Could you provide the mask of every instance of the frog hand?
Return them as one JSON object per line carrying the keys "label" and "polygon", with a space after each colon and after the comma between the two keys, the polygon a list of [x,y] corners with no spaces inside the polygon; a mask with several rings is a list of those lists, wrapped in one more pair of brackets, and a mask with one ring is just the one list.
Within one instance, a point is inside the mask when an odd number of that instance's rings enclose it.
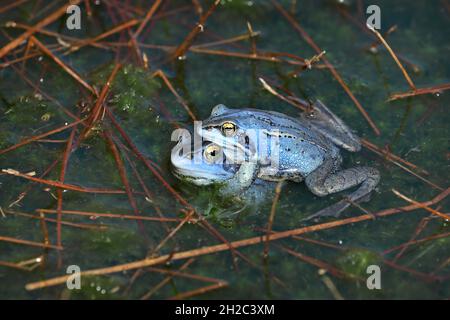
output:
{"label": "frog hand", "polygon": [[259,170],[259,165],[255,158],[252,158],[248,161],[242,162],[236,174],[223,185],[220,190],[220,194],[225,197],[234,196],[241,194],[244,191],[249,188],[256,178]]}

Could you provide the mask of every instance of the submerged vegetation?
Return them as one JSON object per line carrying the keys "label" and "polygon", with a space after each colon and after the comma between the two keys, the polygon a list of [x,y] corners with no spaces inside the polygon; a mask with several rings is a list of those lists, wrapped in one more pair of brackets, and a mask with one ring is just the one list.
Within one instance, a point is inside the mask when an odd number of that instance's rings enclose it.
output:
{"label": "submerged vegetation", "polygon": [[[381,1],[382,31],[366,28],[365,0],[344,1],[238,0],[160,1],[76,0],[70,2],[81,7],[81,30],[69,30],[66,26],[66,0],[47,2],[24,0],[0,4],[0,298],[123,299],[187,298],[241,298],[338,299],[377,298],[448,298],[450,294],[450,226],[448,210],[449,111],[450,69],[448,35],[450,8],[446,1]],[[345,162],[375,166],[381,173],[381,183],[369,203],[355,204],[339,218],[305,223],[301,219],[343,198],[341,194],[318,199],[301,184],[287,183],[270,194],[266,204],[244,207],[239,203],[217,199],[214,188],[201,188],[175,180],[169,169],[172,130],[190,127],[193,120],[206,118],[215,104],[273,110],[296,116],[306,108],[299,101],[320,99],[361,136],[364,148],[360,154],[345,154]],[[369,265],[381,266],[382,290],[369,290],[366,286]],[[66,288],[68,265],[78,265],[82,272],[80,291]]]}

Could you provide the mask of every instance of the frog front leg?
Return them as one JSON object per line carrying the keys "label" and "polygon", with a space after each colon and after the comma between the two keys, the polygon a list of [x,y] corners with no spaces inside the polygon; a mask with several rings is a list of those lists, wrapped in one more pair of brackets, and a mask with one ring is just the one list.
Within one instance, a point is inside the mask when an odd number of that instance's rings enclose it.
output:
{"label": "frog front leg", "polygon": [[321,216],[333,216],[337,217],[344,210],[353,202],[363,201],[365,197],[369,195],[379,182],[380,178],[379,171],[371,167],[356,167],[339,171],[333,173],[332,158],[330,161],[321,166],[308,176],[305,180],[307,187],[315,194],[319,196],[326,196],[326,195],[342,191],[355,186],[360,185],[360,187],[344,199],[306,218],[306,220]]}
{"label": "frog front leg", "polygon": [[256,178],[258,173],[259,165],[255,159],[251,159],[250,161],[244,161],[240,166],[234,177],[227,181],[220,189],[220,193],[223,197],[227,197],[239,195],[244,191],[249,188]]}

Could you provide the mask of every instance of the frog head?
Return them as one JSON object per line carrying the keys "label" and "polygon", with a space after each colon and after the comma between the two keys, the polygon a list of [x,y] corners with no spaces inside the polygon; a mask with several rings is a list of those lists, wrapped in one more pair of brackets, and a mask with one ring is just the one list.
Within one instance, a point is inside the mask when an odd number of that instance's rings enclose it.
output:
{"label": "frog head", "polygon": [[172,173],[178,178],[200,186],[215,184],[222,184],[232,178],[238,169],[238,165],[228,164],[225,157],[223,157],[222,148],[211,142],[206,142],[197,148],[192,150],[190,142],[179,141],[172,150],[171,157]]}
{"label": "frog head", "polygon": [[253,155],[255,149],[253,142],[257,139],[250,139],[252,128],[251,120],[248,115],[248,111],[229,108],[222,104],[219,104],[212,109],[210,117],[209,117],[203,121],[202,125],[197,127],[197,134],[201,136],[203,140],[212,142],[221,147],[223,152],[230,161],[230,162],[241,163]]}

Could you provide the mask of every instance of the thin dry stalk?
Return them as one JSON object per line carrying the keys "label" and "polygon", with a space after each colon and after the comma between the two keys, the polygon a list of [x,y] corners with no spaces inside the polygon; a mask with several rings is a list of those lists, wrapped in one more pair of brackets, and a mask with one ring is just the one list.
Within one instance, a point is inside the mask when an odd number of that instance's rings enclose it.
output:
{"label": "thin dry stalk", "polygon": [[110,148],[116,163],[122,183],[126,191],[129,202],[134,214],[139,216],[139,210],[135,199],[133,195],[131,187],[129,182],[124,164],[119,152],[112,138],[111,133],[108,129],[104,133],[105,140],[106,140]]}
{"label": "thin dry stalk", "polygon": [[218,283],[222,281],[219,279],[203,276],[189,273],[172,270],[158,268],[152,267],[148,267],[147,270],[160,273],[172,275],[186,278],[193,279],[204,282],[207,282]]}
{"label": "thin dry stalk", "polygon": [[195,10],[199,17],[201,17],[203,13],[203,9],[201,5],[199,0],[192,0],[192,3],[195,9]]}
{"label": "thin dry stalk", "polygon": [[367,28],[373,32],[386,48],[400,69],[408,84],[413,91],[416,91],[416,87],[413,82],[409,75],[397,57],[395,53],[383,37],[376,29],[369,25],[367,25]]}
{"label": "thin dry stalk", "polygon": [[[108,218],[130,220],[138,220],[160,222],[179,222],[183,220],[180,218],[153,217],[138,215],[131,215],[116,213],[105,213],[91,212],[71,210],[62,210],[61,212],[66,215],[87,216],[95,219],[99,217],[104,218]],[[54,214],[58,211],[51,209],[36,209],[37,212],[41,212],[45,214]],[[195,223],[199,221],[195,218],[191,218],[190,223]]]}
{"label": "thin dry stalk", "polygon": [[392,189],[392,192],[397,196],[406,201],[410,203],[418,206],[435,215],[446,220],[446,221],[450,221],[450,216],[446,214],[440,212],[427,206],[420,203],[404,195],[398,191],[394,189]]}
{"label": "thin dry stalk", "polygon": [[[16,38],[0,49],[0,58],[2,58],[11,51],[23,43],[23,41],[33,35],[36,31],[41,29],[47,25],[59,19],[62,15],[66,14],[67,4],[65,4],[42,20],[30,29],[26,31],[18,37]],[[74,5],[79,4],[82,0],[74,0],[70,3]]]}
{"label": "thin dry stalk", "polygon": [[[40,219],[40,223],[44,238],[44,244],[48,245],[49,243],[50,245],[49,236],[47,225],[44,217],[41,213]],[[61,244],[56,244],[59,246],[61,246]]]}
{"label": "thin dry stalk", "polygon": [[43,44],[36,38],[33,36],[31,36],[29,41],[30,41],[34,44],[44,53],[48,56],[65,71],[84,87],[90,91],[91,93],[96,94],[96,92],[92,86],[88,84],[85,80],[82,79],[80,75],[56,56]]}
{"label": "thin dry stalk", "polygon": [[450,236],[450,232],[445,232],[447,233],[443,233],[430,236],[425,238],[414,240],[409,241],[394,247],[388,249],[382,252],[383,255],[386,255],[392,252],[403,249],[404,248],[412,245],[419,244],[429,241],[437,239],[445,238]]}
{"label": "thin dry stalk", "polygon": [[60,132],[75,126],[84,121],[85,121],[85,119],[81,119],[71,123],[52,130],[42,134],[28,138],[27,138],[16,144],[12,146],[2,150],[0,150],[0,155],[1,155],[16,149],[28,144],[32,142],[40,140],[46,137]]}
{"label": "thin dry stalk", "polygon": [[431,275],[412,269],[408,267],[399,265],[391,261],[387,260],[383,260],[383,263],[394,269],[405,272],[422,280],[428,282],[443,281],[444,279],[443,277]]}
{"label": "thin dry stalk", "polygon": [[266,240],[264,248],[264,257],[268,257],[269,252],[270,236],[271,232],[272,234],[272,229],[275,216],[276,210],[284,181],[279,181],[275,189],[275,194],[273,199],[267,227],[266,236]]}
{"label": "thin dry stalk", "polygon": [[196,46],[198,47],[191,47],[188,51],[203,54],[216,55],[228,57],[241,58],[245,59],[266,61],[271,62],[282,63],[286,63],[292,65],[300,66],[304,67],[306,62],[289,59],[282,59],[275,57],[279,54],[273,53],[268,53],[260,52],[256,54],[251,53],[245,53],[229,51],[218,50],[206,49]]}
{"label": "thin dry stalk", "polygon": [[[424,177],[411,170],[398,162],[389,157],[386,157],[387,160],[414,176],[426,183],[432,187],[438,190],[444,190],[443,188],[427,179]],[[378,151],[378,150],[374,148],[368,147],[368,145],[363,145],[366,147],[370,150],[384,157],[385,157],[385,151]]]}
{"label": "thin dry stalk", "polygon": [[[173,274],[169,274],[169,275],[155,286],[139,299],[142,300],[146,300],[150,299],[151,296],[168,283],[172,280],[174,276]],[[182,265],[178,270],[180,272],[188,268],[195,260],[196,259],[191,258]]]}
{"label": "thin dry stalk", "polygon": [[216,8],[219,4],[221,0],[216,0],[210,7],[206,13],[201,16],[197,24],[196,25],[187,36],[184,40],[177,48],[172,56],[173,60],[180,57],[184,55],[185,53],[189,48],[197,35],[204,30],[204,25],[206,21],[209,17],[215,10]]}
{"label": "thin dry stalk", "polygon": [[259,80],[262,84],[265,89],[270,93],[283,101],[305,112],[310,110],[308,108],[288,98],[287,98],[280,94],[272,87],[262,78],[260,76]]}
{"label": "thin dry stalk", "polygon": [[[284,251],[297,258],[307,263],[315,266],[321,269],[325,270],[334,276],[340,278],[353,278],[355,277],[349,275],[343,271],[338,269],[335,267],[327,263],[306,255],[293,250],[285,246],[281,246],[277,245],[277,247],[279,247]],[[358,279],[361,280],[363,279]]]}
{"label": "thin dry stalk", "polygon": [[87,137],[90,133],[94,124],[99,118],[102,113],[102,108],[105,100],[114,80],[117,73],[121,67],[122,64],[116,63],[111,73],[103,87],[100,93],[87,121],[88,123],[87,127],[83,131],[80,135],[80,141]]}
{"label": "thin dry stalk", "polygon": [[[418,236],[425,228],[430,220],[430,217],[426,217],[422,219],[421,219],[413,234],[410,238],[408,242],[415,241]],[[395,263],[396,263],[409,247],[409,245],[405,246],[397,253],[392,261]]]}
{"label": "thin dry stalk", "polygon": [[[359,102],[334,67],[328,60],[326,57],[322,57],[322,60],[329,70],[345,91],[350,98],[371,127],[376,135],[380,135],[380,131],[376,125],[367,112]],[[275,0],[271,0],[271,1],[279,12],[285,17],[292,26],[303,38],[316,52],[318,55],[324,50],[321,50],[309,35],[289,13]]]}
{"label": "thin dry stalk", "polygon": [[368,149],[380,155],[380,154],[385,156],[388,160],[392,159],[402,163],[410,167],[411,169],[419,171],[426,175],[429,175],[429,172],[406,160],[390,152],[389,150],[381,148],[369,141],[363,138],[361,140],[362,145]]}
{"label": "thin dry stalk", "polygon": [[[64,152],[63,157],[61,164],[61,169],[59,179],[60,182],[63,183],[65,182],[65,177],[70,155],[72,151],[73,142],[77,127],[75,126],[72,131],[67,142],[66,148]],[[57,189],[57,199],[58,197],[57,204],[57,246],[61,246],[61,228],[62,212],[61,214],[63,203],[63,189]],[[43,221],[45,220],[40,220]]]}
{"label": "thin dry stalk", "polygon": [[34,247],[38,247],[51,249],[62,250],[63,248],[59,246],[48,244],[37,242],[9,237],[4,236],[0,236],[0,241],[2,241],[10,243],[25,245]]}
{"label": "thin dry stalk", "polygon": [[190,108],[183,98],[179,95],[165,74],[162,70],[158,70],[152,74],[153,77],[157,76],[160,77],[172,93],[176,98],[177,100],[184,108],[189,115],[192,120],[195,121],[197,120],[194,114],[190,109]]}
{"label": "thin dry stalk", "polygon": [[446,83],[444,84],[426,88],[418,88],[415,90],[410,92],[400,93],[395,93],[391,95],[388,99],[388,101],[391,101],[410,97],[415,96],[427,94],[437,94],[450,89],[450,83]]}
{"label": "thin dry stalk", "polygon": [[[329,277],[324,274],[322,275],[321,273],[321,279],[325,285],[329,290],[335,299],[336,300],[345,300],[341,293],[338,290],[334,283]],[[324,269],[320,269],[320,271],[322,270]]]}
{"label": "thin dry stalk", "polygon": [[159,7],[162,1],[163,0],[156,0],[146,14],[146,15],[137,29],[134,33],[133,36],[134,39],[136,39],[140,34],[143,30],[147,24],[151,19]]}
{"label": "thin dry stalk", "polygon": [[157,252],[166,244],[168,240],[169,240],[182,228],[184,224],[190,220],[193,214],[193,213],[191,210],[186,216],[167,236],[157,245],[153,251],[152,249],[152,253]]}
{"label": "thin dry stalk", "polygon": [[[228,244],[219,244],[181,252],[177,252],[170,254],[154,258],[149,258],[129,263],[104,268],[88,270],[81,273],[82,276],[97,275],[102,275],[126,271],[159,264],[164,263],[169,260],[175,260],[186,259],[203,255],[229,250]],[[364,214],[359,216],[339,220],[300,228],[291,230],[283,231],[271,234],[270,239],[272,241],[278,240],[306,233],[335,228],[336,227],[356,223],[373,219],[373,215]],[[65,275],[37,282],[26,284],[26,290],[33,290],[56,285],[67,282],[68,275]],[[384,217],[399,213],[404,213],[420,208],[416,205],[409,205],[403,207],[386,209],[374,214],[376,217]],[[255,237],[231,242],[231,245],[235,248],[253,245],[262,243],[267,240],[265,236],[259,236]],[[429,206],[439,202],[446,198],[450,193],[450,187],[429,201],[421,204]]]}
{"label": "thin dry stalk", "polygon": [[256,43],[254,35],[255,33],[253,30],[252,26],[251,26],[250,22],[247,21],[248,36],[249,36],[251,47],[251,51],[252,55],[256,55],[257,53]]}
{"label": "thin dry stalk", "polygon": [[258,31],[252,31],[254,32],[250,34],[248,33],[230,38],[211,42],[204,43],[196,45],[191,46],[190,50],[197,49],[207,48],[212,46],[216,46],[220,45],[229,44],[236,42],[245,40],[259,36],[261,33]]}
{"label": "thin dry stalk", "polygon": [[[27,84],[31,86],[35,91],[39,92],[42,96],[48,100],[49,100],[54,103],[64,111],[68,116],[77,121],[80,120],[78,117],[71,112],[65,107],[56,99],[43,91],[42,91],[40,87],[33,83],[30,79],[26,77],[24,73],[15,66],[11,64],[11,66]],[[83,122],[82,125],[86,125]]]}
{"label": "thin dry stalk", "polygon": [[12,1],[11,3],[4,6],[5,7],[0,8],[0,14],[2,14],[16,7],[21,5],[30,0],[15,0],[17,1]]}
{"label": "thin dry stalk", "polygon": [[228,286],[228,282],[219,282],[217,283],[212,285],[206,286],[193,290],[182,293],[181,293],[170,298],[168,299],[171,300],[182,300],[187,299],[215,290]]}
{"label": "thin dry stalk", "polygon": [[125,191],[121,190],[108,189],[98,188],[87,188],[81,187],[74,185],[62,183],[58,181],[41,179],[24,174],[12,169],[2,169],[1,171],[6,174],[7,174],[23,178],[32,181],[39,183],[57,188],[60,188],[68,190],[81,192],[86,193],[93,193],[114,194],[125,194]]}
{"label": "thin dry stalk", "polygon": [[[17,196],[16,200],[15,200],[7,206],[10,208],[19,204],[32,188],[34,184],[30,184]],[[41,179],[48,175],[52,170],[59,162],[59,159],[55,159],[51,165],[46,168],[46,170],[38,177],[41,178]]]}
{"label": "thin dry stalk", "polygon": [[108,107],[105,107],[106,113],[110,119],[110,120],[113,125],[119,132],[122,137],[127,143],[134,153],[153,174],[163,185],[180,203],[184,205],[190,209],[193,209],[191,205],[169,184],[155,168],[154,164],[142,154],[130,138],[121,127]]}
{"label": "thin dry stalk", "polygon": [[[81,223],[76,223],[68,221],[62,220],[61,219],[61,224],[64,225],[77,228],[84,229],[106,230],[108,226],[101,225],[97,225]],[[57,223],[57,219],[49,218],[48,218],[44,216],[37,216],[30,214],[28,214],[23,212],[19,212],[11,210],[7,210],[6,213],[8,214],[30,218],[32,219],[43,220],[47,222]],[[56,210],[54,210],[55,212],[56,214]]]}
{"label": "thin dry stalk", "polygon": [[27,268],[20,266],[15,263],[5,261],[1,261],[0,259],[0,266],[8,267],[20,270],[21,271],[30,271]]}
{"label": "thin dry stalk", "polygon": [[74,52],[77,51],[85,46],[94,44],[101,40],[119,32],[120,32],[125,29],[127,29],[139,23],[139,21],[135,19],[131,20],[114,27],[111,29],[91,39],[82,40],[82,41],[73,44],[70,48],[65,54],[66,55]]}

